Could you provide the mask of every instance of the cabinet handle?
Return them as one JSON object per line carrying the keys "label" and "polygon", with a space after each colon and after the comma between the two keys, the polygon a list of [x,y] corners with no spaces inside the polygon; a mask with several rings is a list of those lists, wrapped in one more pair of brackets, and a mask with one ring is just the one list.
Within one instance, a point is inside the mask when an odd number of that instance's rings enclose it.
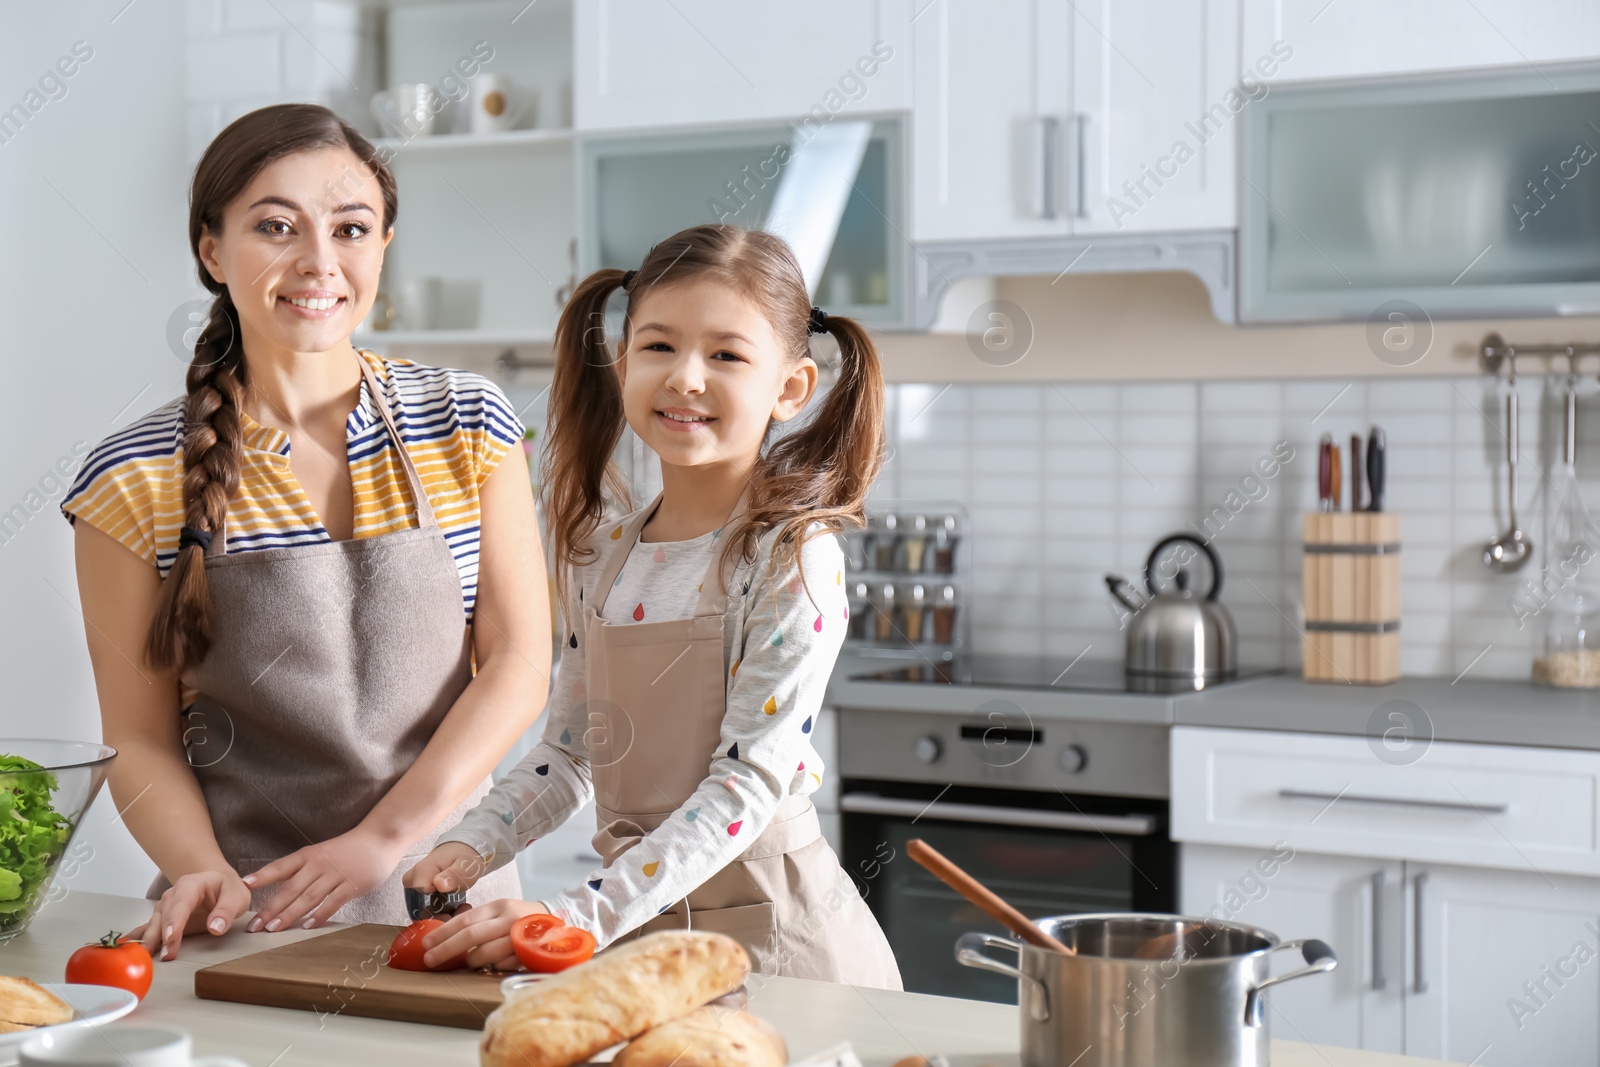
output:
{"label": "cabinet handle", "polygon": [[1072,166],[1074,217],[1082,219],[1088,218],[1086,194],[1086,130],[1087,116],[1081,113],[1075,113],[1070,118],[1074,162]]}
{"label": "cabinet handle", "polygon": [[1372,973],[1371,987],[1375,991],[1385,990],[1387,984],[1382,955],[1383,940],[1381,914],[1385,882],[1385,872],[1381,868],[1373,873],[1371,880],[1372,906],[1371,935]]}
{"label": "cabinet handle", "polygon": [[1479,804],[1411,798],[1360,795],[1354,794],[1281,789],[1278,794],[1280,799],[1292,800],[1296,799],[1325,801],[1330,802],[1341,800],[1352,803],[1425,808],[1479,814],[1504,814],[1510,809],[1507,803],[1487,803]]}
{"label": "cabinet handle", "polygon": [[1427,873],[1418,873],[1413,880],[1413,936],[1414,972],[1413,993],[1422,994],[1428,992],[1425,974],[1424,955],[1424,923],[1423,919],[1424,899],[1424,888],[1428,877]]}
{"label": "cabinet handle", "polygon": [[1038,203],[1039,216],[1044,219],[1055,219],[1057,210],[1055,201],[1056,183],[1056,164],[1059,121],[1056,117],[1047,115],[1039,117],[1037,130],[1038,140],[1037,148],[1040,162],[1040,193]]}

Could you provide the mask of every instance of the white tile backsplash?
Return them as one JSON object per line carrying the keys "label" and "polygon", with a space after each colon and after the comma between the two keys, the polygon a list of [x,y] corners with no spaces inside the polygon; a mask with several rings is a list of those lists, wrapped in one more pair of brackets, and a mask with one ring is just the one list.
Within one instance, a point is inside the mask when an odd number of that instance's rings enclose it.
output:
{"label": "white tile backsplash", "polygon": [[[873,493],[874,500],[960,502],[972,515],[973,644],[979,652],[1073,655],[1093,643],[1093,655],[1120,656],[1122,638],[1106,605],[1104,573],[1139,574],[1155,540],[1182,529],[1210,532],[1227,574],[1224,597],[1240,629],[1241,661],[1299,668],[1302,613],[1299,540],[1303,513],[1316,507],[1316,441],[1325,431],[1343,446],[1378,421],[1388,437],[1387,509],[1402,514],[1402,663],[1406,673],[1521,678],[1528,675],[1532,628],[1519,630],[1508,603],[1532,568],[1515,577],[1492,574],[1480,563],[1481,545],[1507,523],[1502,383],[1466,375],[1458,378],[1001,385],[899,385],[890,387],[891,443],[895,456]],[[1519,519],[1537,545],[1544,543],[1542,517],[1560,427],[1559,379],[1521,378],[1522,427]],[[1586,498],[1600,507],[1600,397],[1592,380],[1580,389],[1578,459]],[[1282,440],[1295,451],[1269,479],[1256,466]]]}

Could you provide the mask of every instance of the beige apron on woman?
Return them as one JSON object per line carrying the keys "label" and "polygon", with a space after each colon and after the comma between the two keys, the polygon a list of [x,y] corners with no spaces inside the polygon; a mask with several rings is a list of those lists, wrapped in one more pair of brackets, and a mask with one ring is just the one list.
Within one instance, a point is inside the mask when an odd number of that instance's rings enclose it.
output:
{"label": "beige apron on woman", "polygon": [[[706,778],[719,750],[730,680],[724,638],[728,601],[719,570],[720,553],[715,550],[692,618],[648,623],[609,624],[599,617],[611,588],[646,522],[660,504],[660,497],[626,524],[604,562],[594,599],[584,612],[591,762],[599,828],[593,843],[608,868],[687,800]],[[785,796],[768,828],[738,857],[670,909],[627,936],[685,926],[728,934],[745,945],[756,972],[896,989],[902,988],[899,973],[885,936],[823,836],[809,796]]]}
{"label": "beige apron on woman", "polygon": [[[403,463],[419,527],[374,537],[226,554],[226,529],[217,531],[204,559],[212,603],[212,643],[206,658],[185,671],[182,680],[200,694],[186,712],[185,740],[223,855],[240,875],[355,828],[415,761],[471,678],[471,645],[456,565],[380,386],[365,360],[358,357],[364,381]],[[331,917],[334,922],[408,924],[401,876],[490,789],[486,779],[440,824],[412,846],[391,876],[370,893],[346,903]],[[522,895],[514,863],[486,875],[467,894],[473,904]],[[283,886],[279,883],[253,890],[252,909],[259,908]],[[171,884],[160,875],[147,895],[154,900]]]}

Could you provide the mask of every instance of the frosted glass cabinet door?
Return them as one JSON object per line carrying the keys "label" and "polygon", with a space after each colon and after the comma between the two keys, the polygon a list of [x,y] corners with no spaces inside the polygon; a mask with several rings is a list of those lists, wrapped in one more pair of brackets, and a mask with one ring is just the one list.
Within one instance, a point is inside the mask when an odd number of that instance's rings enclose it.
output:
{"label": "frosted glass cabinet door", "polygon": [[804,3],[751,3],[741,0],[579,0],[574,9],[575,124],[588,130],[797,118],[819,108],[831,115],[897,110],[908,106],[910,65],[908,34],[911,0],[808,0]]}
{"label": "frosted glass cabinet door", "polygon": [[1538,73],[1417,78],[1358,87],[1284,87],[1247,111],[1241,214],[1241,320],[1250,321],[1367,320],[1390,301],[1407,300],[1434,318],[1600,313],[1600,67],[1555,72],[1560,91]]}
{"label": "frosted glass cabinet door", "polygon": [[[1244,79],[1248,92],[1235,89],[1241,80],[1237,0],[1174,4],[1165,0],[1086,0],[1073,6],[1074,152],[1082,152],[1083,203],[1074,221],[1074,233],[1140,232],[1232,228],[1235,224],[1235,163],[1238,114],[1250,99],[1263,98],[1272,81],[1253,68]],[[1264,52],[1243,57],[1245,65],[1258,61],[1275,75],[1281,64],[1270,45]]]}

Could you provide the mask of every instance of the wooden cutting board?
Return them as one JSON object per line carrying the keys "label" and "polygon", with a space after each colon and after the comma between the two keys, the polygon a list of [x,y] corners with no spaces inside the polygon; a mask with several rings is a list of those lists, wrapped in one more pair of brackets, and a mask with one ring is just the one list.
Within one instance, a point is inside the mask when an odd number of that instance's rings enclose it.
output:
{"label": "wooden cutting board", "polygon": [[483,1027],[486,1016],[503,1002],[499,984],[505,975],[474,971],[418,972],[386,967],[388,949],[401,927],[363,923],[200,969],[195,975],[195,994],[203,999],[448,1026],[477,1030]]}

